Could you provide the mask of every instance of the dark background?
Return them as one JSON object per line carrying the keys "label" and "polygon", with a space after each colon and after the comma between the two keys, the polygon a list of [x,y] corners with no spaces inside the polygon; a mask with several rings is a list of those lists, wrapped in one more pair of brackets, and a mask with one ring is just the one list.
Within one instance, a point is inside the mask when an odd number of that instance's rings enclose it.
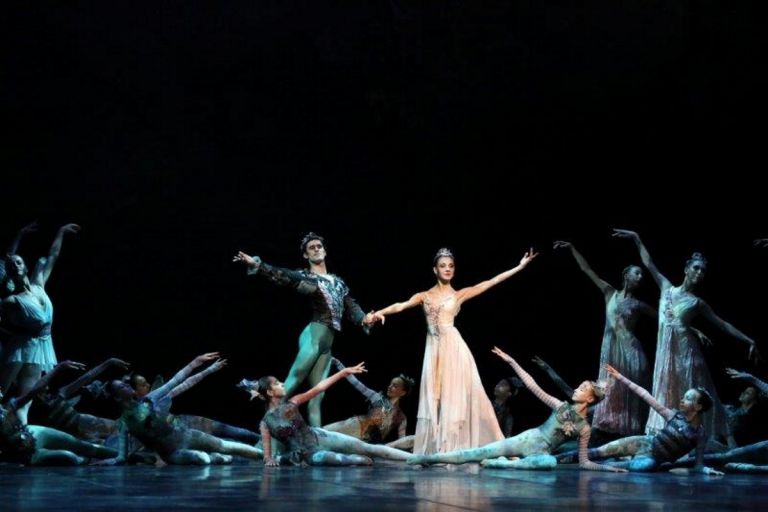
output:
{"label": "dark background", "polygon": [[[603,278],[619,286],[622,267],[639,259],[631,241],[610,239],[613,226],[639,231],[661,271],[677,284],[691,251],[705,252],[710,273],[699,293],[718,313],[768,349],[764,314],[768,251],[751,247],[752,238],[768,236],[763,216],[766,95],[764,2],[690,1],[467,1],[392,2],[288,1],[122,3],[51,2],[9,4],[3,17],[0,97],[6,134],[2,140],[2,243],[8,243],[21,226],[37,218],[43,228],[23,241],[20,253],[30,261],[46,252],[58,225],[77,221],[83,232],[68,238],[47,289],[55,305],[54,339],[58,356],[94,364],[109,356],[123,357],[144,374],[169,376],[200,352],[220,350],[230,366],[175,402],[176,412],[204,413],[255,428],[261,410],[233,386],[242,376],[285,375],[295,355],[298,335],[311,314],[306,298],[246,276],[230,259],[239,248],[282,266],[300,267],[299,240],[310,229],[326,236],[329,269],[342,275],[365,310],[402,300],[432,285],[431,259],[437,247],[450,246],[457,255],[456,288],[477,283],[513,266],[530,245],[543,253],[527,271],[467,304],[456,322],[474,353],[487,390],[512,371],[489,352],[494,343],[504,347],[528,369],[532,354],[543,356],[572,384],[596,375],[603,324],[603,298],[567,253],[551,253],[553,239],[571,239]],[[397,372],[420,376],[425,330],[421,312],[414,310],[395,316],[368,336],[347,323],[333,350],[345,363],[368,362],[367,384],[380,390]],[[741,387],[723,377],[723,367],[749,368],[766,378],[765,366],[747,366],[745,346],[701,321],[716,346],[705,351],[725,402],[734,401]],[[325,399],[325,419],[330,422],[365,410],[365,403],[342,382]],[[520,396],[519,427],[540,423],[548,411],[527,394]],[[655,327],[648,321],[641,330],[649,357],[655,349]],[[659,292],[649,277],[639,296],[655,306]],[[416,394],[406,404],[414,428]],[[554,392],[541,372],[531,373]]]}

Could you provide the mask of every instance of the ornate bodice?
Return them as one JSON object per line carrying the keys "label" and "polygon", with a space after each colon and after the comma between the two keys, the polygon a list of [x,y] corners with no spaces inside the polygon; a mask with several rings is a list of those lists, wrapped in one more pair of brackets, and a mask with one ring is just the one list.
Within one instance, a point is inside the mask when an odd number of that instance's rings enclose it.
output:
{"label": "ornate bodice", "polygon": [[454,326],[454,319],[458,314],[460,310],[460,306],[456,298],[456,293],[440,298],[434,299],[427,293],[425,293],[425,298],[423,302],[423,308],[425,315],[427,326],[427,330],[429,334],[435,336],[439,335],[441,328],[449,328]]}
{"label": "ornate bodice", "polygon": [[252,275],[261,275],[276,284],[291,287],[300,293],[307,295],[312,298],[313,321],[324,324],[337,331],[341,331],[342,318],[345,316],[354,323],[360,325],[365,315],[362,310],[349,293],[349,288],[341,278],[332,274],[320,275],[305,269],[299,270],[291,270],[270,265],[258,259],[258,265],[249,269],[248,273]]}
{"label": "ornate bodice", "polygon": [[266,413],[262,421],[268,428],[270,435],[286,446],[290,453],[289,458],[295,463],[305,460],[318,446],[317,435],[306,423],[301,414],[297,405],[289,400],[279,405]]}
{"label": "ornate bodice", "polygon": [[687,329],[697,312],[699,298],[692,294],[678,287],[668,287],[663,291],[661,296],[659,318],[660,325],[671,326],[677,328]]}
{"label": "ornate bodice", "polygon": [[539,429],[544,435],[552,450],[567,440],[577,437],[583,428],[588,426],[587,420],[576,412],[572,404],[564,401],[549,417]]}

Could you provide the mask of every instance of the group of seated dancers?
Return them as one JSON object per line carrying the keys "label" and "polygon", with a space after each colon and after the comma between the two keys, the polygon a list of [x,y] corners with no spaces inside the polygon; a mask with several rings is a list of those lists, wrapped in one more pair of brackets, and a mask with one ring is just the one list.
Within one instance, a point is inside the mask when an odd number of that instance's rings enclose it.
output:
{"label": "group of seated dancers", "polygon": [[[52,307],[45,288],[66,234],[77,233],[79,225],[61,226],[48,253],[30,271],[17,251],[22,236],[38,229],[33,223],[18,232],[0,268],[0,328],[4,329],[0,363],[0,407],[0,462],[28,465],[129,464],[228,464],[236,457],[263,460],[264,465],[368,465],[379,458],[419,465],[479,463],[485,468],[552,469],[559,463],[577,463],[581,469],[618,472],[668,470],[718,475],[728,472],[768,472],[768,439],[752,419],[761,395],[768,393],[768,384],[746,372],[724,368],[732,378],[749,382],[736,407],[721,404],[699,346],[709,339],[690,324],[693,317],[702,316],[749,346],[749,356],[758,356],[755,342],[722,319],[693,292],[706,271],[706,259],[696,252],[686,264],[684,282],[676,287],[658,271],[636,232],[615,229],[614,236],[634,240],[644,264],[662,291],[658,312],[633,296],[642,278],[642,268],[632,265],[623,270],[621,288],[616,289],[596,275],[581,254],[569,242],[555,241],[554,249],[568,249],[583,272],[598,286],[604,297],[606,315],[599,376],[571,389],[541,358],[533,360],[558,383],[568,400],[547,393],[517,361],[498,346],[492,351],[517,374],[496,384],[492,402],[483,388],[473,356],[452,322],[463,304],[523,270],[539,255],[532,249],[526,252],[518,265],[476,285],[456,290],[451,285],[456,266],[452,251],[440,248],[432,261],[436,285],[384,308],[364,313],[341,278],[327,271],[325,239],[311,232],[299,244],[308,268],[292,270],[267,264],[259,258],[239,251],[232,260],[246,266],[248,273],[311,297],[313,317],[299,337],[299,350],[284,382],[273,376],[240,380],[238,388],[266,405],[258,432],[207,418],[171,412],[173,399],[227,365],[217,351],[199,355],[167,381],[157,378],[153,384],[137,373],[125,374],[129,363],[113,357],[68,381],[65,374],[85,370],[83,363],[56,360],[51,337]],[[404,374],[393,377],[384,392],[371,390],[357,377],[367,370],[363,363],[348,367],[331,355],[331,346],[344,318],[367,331],[390,316],[420,305],[427,321],[427,336],[414,435],[399,402],[416,388],[416,382]],[[340,380],[347,380],[368,401],[368,412],[332,424],[322,424],[321,404],[325,392]],[[524,387],[552,411],[542,425],[515,434],[510,398]],[[636,320],[645,315],[659,318],[657,349],[653,372],[635,335]],[[113,400],[121,411],[118,419],[104,418],[77,410],[84,393]],[[569,344],[574,353],[585,349],[584,341]],[[27,423],[30,406],[38,424]],[[308,404],[308,423],[299,409]]]}

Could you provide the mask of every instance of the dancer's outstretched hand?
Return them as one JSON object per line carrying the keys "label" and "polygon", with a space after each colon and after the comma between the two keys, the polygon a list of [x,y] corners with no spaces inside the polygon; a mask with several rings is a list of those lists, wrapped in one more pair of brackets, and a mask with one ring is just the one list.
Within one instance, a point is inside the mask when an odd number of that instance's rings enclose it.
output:
{"label": "dancer's outstretched hand", "polygon": [[503,360],[508,363],[512,363],[514,360],[513,358],[498,347],[495,346],[492,350],[492,352],[498,356]]}
{"label": "dancer's outstretched hand", "polygon": [[72,223],[64,225],[60,228],[60,232],[65,233],[71,233],[75,234],[79,232],[81,228],[79,225]]}
{"label": "dancer's outstretched hand", "polygon": [[751,376],[751,374],[744,372],[739,371],[732,368],[727,368],[725,369],[726,373],[732,378],[735,379],[749,379]]}
{"label": "dancer's outstretched hand", "polygon": [[352,367],[348,367],[344,368],[343,372],[348,375],[353,374],[358,374],[362,373],[367,372],[367,370],[364,365],[366,363],[362,362],[357,365]]}
{"label": "dancer's outstretched hand", "polygon": [[108,361],[109,365],[119,367],[125,370],[127,370],[130,366],[130,364],[118,358],[110,358]]}
{"label": "dancer's outstretched hand", "polygon": [[24,234],[26,234],[37,231],[39,228],[39,224],[37,220],[35,220],[21,228],[20,232]]}
{"label": "dancer's outstretched hand", "polygon": [[238,252],[233,258],[232,262],[240,262],[244,263],[249,266],[257,266],[257,259],[247,254],[242,251],[238,251]]}
{"label": "dancer's outstretched hand", "polygon": [[604,367],[607,373],[615,378],[619,379],[622,375],[616,368],[609,364],[605,364]]}
{"label": "dancer's outstretched hand", "polygon": [[635,240],[639,240],[639,235],[635,232],[630,230],[620,229],[613,229],[612,237],[627,238]]}
{"label": "dancer's outstretched hand", "polygon": [[524,255],[522,259],[520,261],[520,266],[525,267],[538,256],[539,253],[534,251],[533,247],[531,247]]}
{"label": "dancer's outstretched hand", "polygon": [[219,359],[220,355],[218,351],[209,353],[202,354],[196,357],[194,361],[198,366],[203,364],[209,361],[213,361],[214,360]]}

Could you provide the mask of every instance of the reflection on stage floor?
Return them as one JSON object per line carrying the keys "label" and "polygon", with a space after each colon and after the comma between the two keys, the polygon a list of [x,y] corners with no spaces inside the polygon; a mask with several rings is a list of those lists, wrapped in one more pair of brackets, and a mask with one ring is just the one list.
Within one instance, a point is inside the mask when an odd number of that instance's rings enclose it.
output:
{"label": "reflection on stage floor", "polygon": [[768,508],[768,486],[760,475],[683,476],[666,473],[642,474],[622,474],[582,471],[567,465],[552,471],[485,470],[476,465],[421,468],[392,463],[379,463],[372,467],[346,468],[292,467],[266,468],[255,462],[227,466],[191,467],[167,466],[26,468],[7,464],[0,465],[0,505],[2,510],[76,509],[81,510],[171,510],[175,509],[283,510],[383,511],[558,510],[672,510],[679,512],[690,510],[755,510]]}

